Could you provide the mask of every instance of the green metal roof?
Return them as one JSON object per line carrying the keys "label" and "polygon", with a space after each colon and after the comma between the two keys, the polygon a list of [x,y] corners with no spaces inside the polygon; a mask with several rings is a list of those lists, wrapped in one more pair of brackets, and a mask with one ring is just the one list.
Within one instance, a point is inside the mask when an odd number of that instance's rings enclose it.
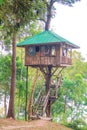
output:
{"label": "green metal roof", "polygon": [[18,47],[22,47],[28,45],[41,45],[46,44],[57,43],[61,43],[62,42],[70,45],[74,48],[80,48],[78,46],[72,43],[60,36],[50,31],[44,31],[30,38],[28,38],[21,42],[17,44]]}

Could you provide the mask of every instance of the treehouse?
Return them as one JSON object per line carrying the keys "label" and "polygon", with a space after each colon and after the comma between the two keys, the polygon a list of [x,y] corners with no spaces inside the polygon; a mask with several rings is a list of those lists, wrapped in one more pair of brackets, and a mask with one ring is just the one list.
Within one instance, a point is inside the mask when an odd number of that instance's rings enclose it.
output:
{"label": "treehouse", "polygon": [[28,66],[50,66],[57,67],[68,66],[72,64],[72,49],[78,48],[78,46],[72,43],[56,34],[50,31],[45,31],[43,32],[38,34],[21,42],[18,44],[16,45],[19,47],[24,47],[25,49],[25,65]]}
{"label": "treehouse", "polygon": [[[41,86],[41,89],[39,93],[37,98],[33,104],[31,104],[32,112],[31,116],[32,115],[36,115],[37,117],[46,115],[46,117],[50,117],[51,110],[51,106],[56,100],[58,96],[58,91],[61,85],[62,81],[62,77],[61,73],[62,69],[66,67],[71,65],[72,63],[72,49],[80,48],[78,46],[72,43],[56,34],[50,31],[45,31],[41,33],[40,33],[17,44],[18,47],[24,47],[25,49],[25,64],[28,68],[28,66],[35,67],[35,68],[38,67],[43,74],[45,79],[45,84],[44,86],[45,92],[42,90],[43,86]],[[52,77],[57,70],[58,74],[56,76],[55,82],[52,83]],[[27,77],[26,80],[26,87],[28,84],[28,79]],[[36,80],[35,78],[34,83],[35,85]],[[27,72],[27,76],[28,78],[28,70]]]}

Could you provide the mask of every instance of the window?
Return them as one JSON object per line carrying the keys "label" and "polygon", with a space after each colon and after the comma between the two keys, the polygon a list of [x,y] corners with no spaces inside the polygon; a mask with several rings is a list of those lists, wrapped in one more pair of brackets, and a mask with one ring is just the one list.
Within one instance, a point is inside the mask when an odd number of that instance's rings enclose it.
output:
{"label": "window", "polygon": [[36,52],[39,52],[40,49],[39,46],[36,46]]}
{"label": "window", "polygon": [[45,56],[45,46],[41,46],[41,56]]}
{"label": "window", "polygon": [[67,50],[69,49],[65,48],[62,48],[62,56],[65,56],[66,58],[67,54]]}
{"label": "window", "polygon": [[55,56],[56,54],[56,50],[55,46],[52,46],[51,49],[51,56]]}
{"label": "window", "polygon": [[49,46],[45,45],[46,46],[41,46],[41,56],[56,56],[56,48],[53,44],[53,46]]}
{"label": "window", "polygon": [[45,56],[50,56],[50,47],[49,46],[45,46]]}
{"label": "window", "polygon": [[72,57],[72,50],[73,49],[69,48],[67,53],[67,57],[70,58]]}
{"label": "window", "polygon": [[48,46],[41,46],[41,56],[50,56],[50,47]]}
{"label": "window", "polygon": [[28,51],[29,55],[34,56],[36,55],[36,50],[34,46],[30,47],[29,47]]}

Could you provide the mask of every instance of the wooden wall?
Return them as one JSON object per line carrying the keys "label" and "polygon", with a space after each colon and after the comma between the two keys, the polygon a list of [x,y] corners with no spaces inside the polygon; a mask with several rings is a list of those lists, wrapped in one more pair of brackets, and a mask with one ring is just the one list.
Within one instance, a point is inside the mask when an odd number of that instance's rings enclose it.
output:
{"label": "wooden wall", "polygon": [[[57,67],[55,66],[61,66],[63,63],[63,66],[71,65],[71,59],[64,56],[62,56],[62,46],[60,45],[55,45],[55,47],[56,51],[55,56],[50,55],[46,56],[47,55],[43,56],[42,56],[41,52],[42,53],[40,49],[40,51],[36,53],[37,54],[33,56],[29,55],[29,50],[28,52],[29,46],[26,46],[25,51],[25,65],[36,66],[42,65],[45,66],[49,65]],[[53,45],[50,45],[50,49],[51,47]],[[40,46],[39,46],[40,48],[42,47]]]}

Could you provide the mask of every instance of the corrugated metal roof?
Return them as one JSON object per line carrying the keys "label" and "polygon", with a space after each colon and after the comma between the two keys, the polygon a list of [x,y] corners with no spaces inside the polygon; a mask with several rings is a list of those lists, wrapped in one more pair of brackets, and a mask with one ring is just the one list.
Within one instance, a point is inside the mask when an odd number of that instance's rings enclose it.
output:
{"label": "corrugated metal roof", "polygon": [[50,31],[44,31],[30,38],[28,38],[21,42],[16,45],[19,47],[20,47],[28,45],[37,45],[37,44],[41,45],[45,44],[58,43],[65,42],[63,43],[70,44],[72,47],[77,48],[78,48],[78,46],[72,43],[60,36]]}

